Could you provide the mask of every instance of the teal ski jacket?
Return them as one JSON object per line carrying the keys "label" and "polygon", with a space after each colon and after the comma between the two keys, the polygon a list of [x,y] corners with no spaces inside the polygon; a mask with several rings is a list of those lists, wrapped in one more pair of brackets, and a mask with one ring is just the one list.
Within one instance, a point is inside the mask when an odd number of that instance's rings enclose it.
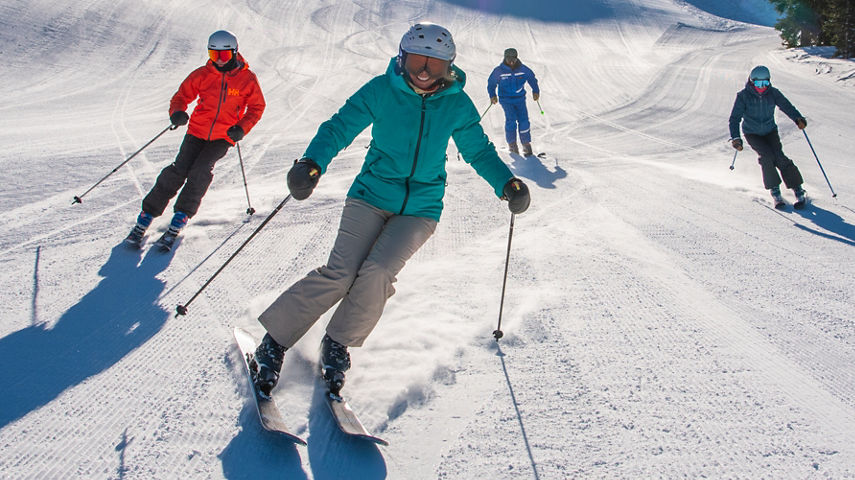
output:
{"label": "teal ski jacket", "polygon": [[445,168],[447,143],[452,137],[463,158],[492,188],[501,199],[503,187],[513,176],[507,165],[502,161],[480,125],[480,117],[471,99],[463,90],[466,74],[456,66],[452,67],[457,79],[435,93],[417,94],[396,71],[396,60],[393,56],[385,73],[370,80],[345,102],[343,107],[319,127],[303,156],[314,160],[324,173],[334,157],[370,125],[372,137],[362,168],[349,189],[347,196],[363,200],[376,207],[397,214],[431,218],[438,221],[442,212],[447,173]]}
{"label": "teal ski jacket", "polygon": [[759,93],[755,90],[752,82],[748,81],[744,89],[737,93],[729,120],[729,128],[731,139],[740,138],[739,130],[740,122],[742,123],[742,131],[746,134],[766,135],[778,128],[775,119],[775,110],[776,106],[794,122],[804,117],[777,88],[770,86],[763,93]]}

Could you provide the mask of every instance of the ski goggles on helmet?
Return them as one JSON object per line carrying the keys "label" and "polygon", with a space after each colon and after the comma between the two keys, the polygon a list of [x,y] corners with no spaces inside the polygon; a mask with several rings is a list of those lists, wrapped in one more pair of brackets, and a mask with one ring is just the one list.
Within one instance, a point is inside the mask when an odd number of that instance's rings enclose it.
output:
{"label": "ski goggles on helmet", "polygon": [[758,88],[764,88],[770,86],[770,80],[766,79],[757,79],[753,80],[753,85]]}
{"label": "ski goggles on helmet", "polygon": [[404,67],[412,76],[417,76],[423,71],[427,72],[432,79],[438,79],[444,77],[447,73],[451,62],[450,61],[418,54],[407,53]]}
{"label": "ski goggles on helmet", "polygon": [[234,50],[217,50],[209,49],[208,51],[210,59],[214,62],[220,61],[227,62],[231,60],[234,56]]}

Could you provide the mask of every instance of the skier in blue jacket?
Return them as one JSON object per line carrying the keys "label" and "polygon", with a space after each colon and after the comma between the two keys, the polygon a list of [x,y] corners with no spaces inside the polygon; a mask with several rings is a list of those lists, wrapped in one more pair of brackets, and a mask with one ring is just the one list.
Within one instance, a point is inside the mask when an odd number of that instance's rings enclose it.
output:
{"label": "skier in blue jacket", "polygon": [[729,120],[729,127],[732,145],[738,152],[744,148],[739,132],[740,121],[748,144],[758,153],[764,186],[769,191],[777,208],[783,207],[785,203],[780,191],[781,179],[789,189],[793,189],[796,199],[795,208],[802,208],[805,204],[805,191],[802,186],[803,179],[797,166],[783,153],[781,141],[774,116],[776,106],[782,110],[790,119],[794,121],[799,129],[804,129],[808,123],[804,117],[777,88],[771,86],[769,69],[764,66],[757,66],[751,70],[746,87],[737,94]]}
{"label": "skier in blue jacket", "polygon": [[491,104],[500,103],[505,113],[505,130],[506,138],[510,152],[519,153],[517,142],[517,132],[525,156],[532,156],[530,123],[526,106],[526,96],[525,83],[528,82],[531,87],[533,100],[538,101],[540,92],[537,80],[533,71],[519,60],[517,49],[509,48],[504,51],[504,58],[502,63],[494,69],[488,79],[487,89]]}
{"label": "skier in blue jacket", "polygon": [[518,214],[527,210],[530,200],[527,186],[510,172],[483,131],[477,109],[463,89],[466,74],[453,64],[457,51],[450,32],[437,24],[419,23],[410,28],[400,42],[398,56],[392,58],[385,73],[370,80],[345,102],[339,111],[320,126],[301,159],[297,160],[287,175],[287,185],[295,200],[308,198],[334,157],[370,125],[372,138],[363,166],[348,191],[336,240],[326,264],[313,271],[286,290],[258,317],[267,332],[257,349],[254,366],[259,390],[268,394],[277,383],[285,350],[293,346],[326,311],[338,304],[330,320],[321,347],[322,372],[332,394],[337,395],[344,383],[344,373],[350,366],[349,346],[361,346],[380,318],[387,299],[396,292],[393,285],[404,264],[433,234],[442,211],[446,177],[446,148],[451,137],[465,160],[491,185],[497,197],[508,201],[509,211]]}

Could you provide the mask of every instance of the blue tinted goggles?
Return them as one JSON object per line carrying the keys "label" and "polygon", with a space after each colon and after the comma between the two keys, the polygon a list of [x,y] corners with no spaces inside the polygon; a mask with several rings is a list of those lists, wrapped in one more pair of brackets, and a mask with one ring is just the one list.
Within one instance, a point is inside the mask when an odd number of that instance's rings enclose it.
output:
{"label": "blue tinted goggles", "polygon": [[766,79],[759,79],[757,80],[753,80],[753,82],[754,86],[758,88],[762,88],[770,86],[770,81]]}

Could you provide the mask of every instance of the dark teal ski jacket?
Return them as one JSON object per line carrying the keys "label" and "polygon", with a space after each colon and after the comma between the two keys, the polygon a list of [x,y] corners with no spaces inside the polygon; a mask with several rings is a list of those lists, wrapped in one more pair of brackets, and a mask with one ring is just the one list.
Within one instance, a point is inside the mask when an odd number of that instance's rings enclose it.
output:
{"label": "dark teal ski jacket", "polygon": [[489,183],[498,197],[503,195],[502,188],[514,176],[499,156],[480,125],[480,117],[471,99],[463,90],[466,74],[456,66],[452,67],[457,78],[446,87],[434,93],[421,95],[415,92],[396,71],[396,62],[393,56],[385,74],[373,78],[348,99],[338,112],[321,125],[304,153],[304,157],[313,159],[325,172],[332,159],[368,126],[372,126],[372,139],[361,170],[350,187],[348,196],[363,200],[378,208],[398,214],[431,218],[438,221],[441,214],[447,174],[445,168],[448,142],[451,137],[465,161],[473,166],[476,172]]}
{"label": "dark teal ski jacket", "polygon": [[730,139],[740,138],[739,126],[742,121],[742,131],[746,134],[766,135],[777,128],[774,115],[776,105],[794,122],[799,118],[803,118],[801,114],[777,88],[770,86],[761,94],[755,90],[753,83],[749,81],[743,90],[737,93],[729,120]]}

